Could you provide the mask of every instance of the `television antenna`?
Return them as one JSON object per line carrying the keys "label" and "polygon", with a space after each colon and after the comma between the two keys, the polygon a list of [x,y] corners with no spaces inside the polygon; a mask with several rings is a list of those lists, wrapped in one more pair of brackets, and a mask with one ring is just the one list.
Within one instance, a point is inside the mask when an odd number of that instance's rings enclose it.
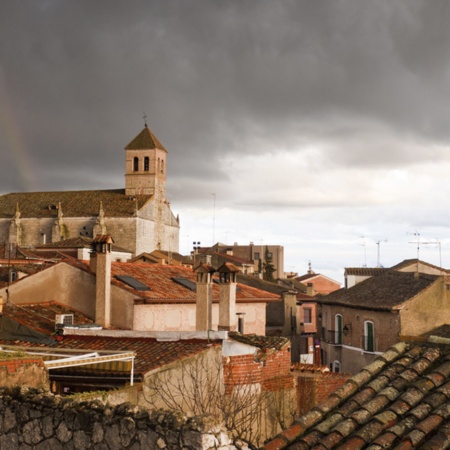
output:
{"label": "television antenna", "polygon": [[420,246],[423,245],[434,245],[438,247],[439,253],[439,267],[442,267],[441,245],[440,241],[436,238],[435,237],[435,241],[421,241],[420,238],[420,233],[418,232],[413,233],[415,234],[413,235],[417,237],[416,241],[409,242],[417,245],[417,260],[419,261],[420,250]]}
{"label": "television antenna", "polygon": [[365,236],[360,236],[361,240],[362,238],[362,243],[360,245],[364,247],[364,262],[363,267],[367,267],[367,258],[366,247]]}
{"label": "television antenna", "polygon": [[383,242],[387,242],[387,240],[385,239],[383,240],[378,240],[376,243],[378,248],[377,249],[377,266],[378,268],[383,267],[380,262],[380,244]]}

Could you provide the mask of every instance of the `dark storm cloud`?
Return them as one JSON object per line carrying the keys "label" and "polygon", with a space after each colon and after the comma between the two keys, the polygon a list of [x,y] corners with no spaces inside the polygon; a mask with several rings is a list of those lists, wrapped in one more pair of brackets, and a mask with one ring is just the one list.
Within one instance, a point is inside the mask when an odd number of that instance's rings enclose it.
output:
{"label": "dark storm cloud", "polygon": [[[449,137],[448,117],[449,69],[449,7],[446,1],[276,1],[83,1],[13,1],[0,5],[0,96],[4,106],[0,162],[3,190],[23,190],[7,155],[18,144],[6,133],[8,119],[16,123],[26,157],[31,161],[40,189],[64,189],[66,181],[72,186],[98,187],[94,167],[103,169],[102,183],[118,186],[123,182],[123,147],[143,128],[142,111],[147,112],[149,125],[170,152],[169,169],[176,195],[187,196],[180,180],[193,187],[196,181],[220,180],[224,183],[231,177],[220,162],[224,155],[258,154],[285,149],[302,154],[303,145],[320,143],[331,164],[355,166],[406,164],[415,159],[404,144],[404,136],[412,143],[445,142]],[[437,158],[448,157],[438,152]]]}

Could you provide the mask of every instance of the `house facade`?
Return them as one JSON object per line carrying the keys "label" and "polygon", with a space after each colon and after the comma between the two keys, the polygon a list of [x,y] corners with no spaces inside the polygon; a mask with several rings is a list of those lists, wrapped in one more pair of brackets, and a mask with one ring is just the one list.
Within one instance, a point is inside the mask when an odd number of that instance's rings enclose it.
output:
{"label": "house facade", "polygon": [[242,272],[247,274],[258,273],[267,261],[267,256],[274,268],[273,277],[275,279],[284,277],[284,246],[275,245],[255,244],[251,242],[247,245],[239,245],[236,241],[233,245],[229,245],[221,243],[217,243],[211,247],[200,247],[197,252],[201,255],[213,255],[217,259],[220,254],[238,258],[240,259],[243,268]]}
{"label": "house facade", "polygon": [[0,196],[0,242],[6,242],[24,247],[34,247],[80,236],[93,238],[98,234],[112,234],[117,245],[136,255],[157,249],[177,252],[179,247],[179,220],[173,214],[166,196],[166,183],[167,151],[147,126],[125,147],[125,185],[123,189],[105,190],[13,193]]}
{"label": "house facade", "polygon": [[425,274],[414,272],[401,272],[394,270],[387,270],[381,274],[365,280],[348,289],[342,289],[317,300],[321,308],[320,314],[321,326],[321,349],[323,362],[336,372],[355,373],[405,336],[418,336],[445,323],[450,312],[449,299],[449,287],[447,278],[443,276]]}

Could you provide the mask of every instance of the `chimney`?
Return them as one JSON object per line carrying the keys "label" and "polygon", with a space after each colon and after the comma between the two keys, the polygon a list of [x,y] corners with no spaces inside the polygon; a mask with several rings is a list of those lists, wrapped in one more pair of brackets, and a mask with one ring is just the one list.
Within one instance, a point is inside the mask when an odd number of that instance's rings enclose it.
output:
{"label": "chimney", "polygon": [[315,296],[315,292],[314,287],[312,282],[308,282],[310,283],[307,283],[307,287],[306,294],[310,296]]}
{"label": "chimney", "polygon": [[207,331],[212,329],[212,274],[214,273],[214,269],[209,264],[199,264],[194,270],[196,274],[196,331]]}
{"label": "chimney", "polygon": [[[94,272],[96,275],[96,287],[95,310],[95,322],[105,328],[110,328],[111,308],[111,297],[110,293],[111,289],[111,248],[114,241],[110,235],[97,235],[92,243],[91,268],[95,267]],[[94,266],[92,263],[94,259]]]}
{"label": "chimney", "polygon": [[225,263],[218,269],[219,275],[219,288],[220,292],[219,307],[219,320],[218,329],[228,331],[236,331],[237,326],[236,321],[236,275],[240,270],[234,265],[230,263]]}

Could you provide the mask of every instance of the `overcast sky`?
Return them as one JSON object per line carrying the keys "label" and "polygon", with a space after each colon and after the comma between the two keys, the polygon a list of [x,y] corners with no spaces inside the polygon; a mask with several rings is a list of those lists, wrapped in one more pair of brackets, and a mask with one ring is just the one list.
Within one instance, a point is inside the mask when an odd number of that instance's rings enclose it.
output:
{"label": "overcast sky", "polygon": [[188,254],[194,240],[208,246],[215,242],[264,245],[277,244],[285,247],[285,270],[305,273],[310,260],[314,270],[342,282],[344,267],[390,265],[417,256],[419,238],[420,259],[450,267],[450,3],[445,0],[318,0],[225,0],[120,0],[1,0],[0,9],[0,192],[117,188],[124,185],[124,147],[143,129],[145,112],[149,126],[168,151],[168,198],[181,220],[180,251]]}

